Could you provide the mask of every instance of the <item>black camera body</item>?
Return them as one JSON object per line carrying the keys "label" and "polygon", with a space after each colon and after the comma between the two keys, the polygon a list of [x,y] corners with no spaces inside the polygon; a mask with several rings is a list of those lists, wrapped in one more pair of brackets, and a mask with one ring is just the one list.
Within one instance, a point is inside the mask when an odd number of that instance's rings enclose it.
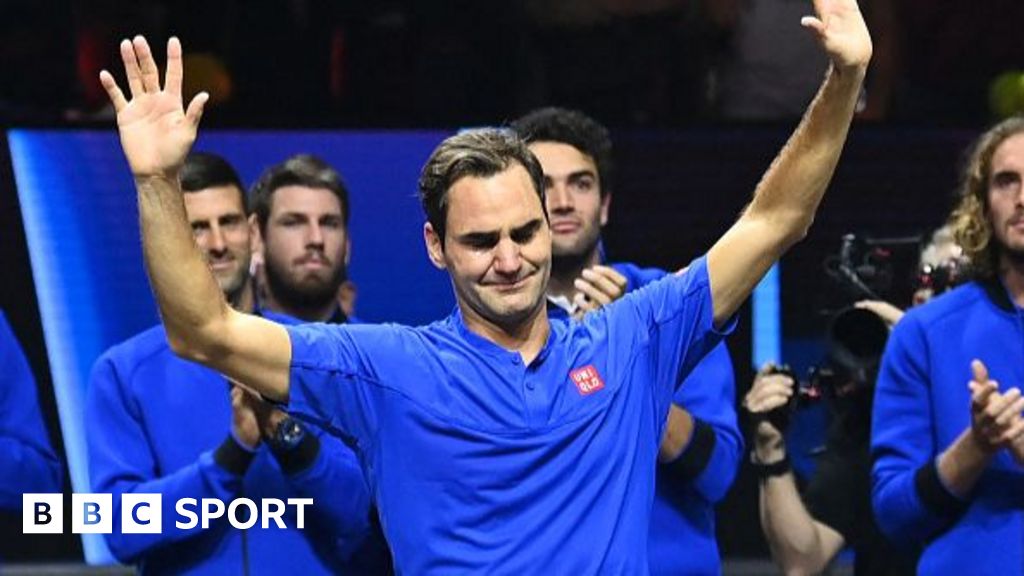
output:
{"label": "black camera body", "polygon": [[838,289],[842,304],[838,308],[826,313],[828,319],[825,332],[826,355],[823,361],[809,369],[806,379],[800,380],[788,365],[774,367],[771,372],[787,375],[795,382],[795,390],[788,403],[764,415],[770,423],[782,432],[786,429],[794,411],[822,400],[832,400],[848,398],[858,394],[869,394],[873,386],[890,330],[884,320],[869,310],[855,307],[852,303],[864,299],[880,299],[889,293],[894,276],[892,269],[893,246],[916,246],[919,241],[918,237],[880,240],[859,238],[851,233],[843,236],[839,252],[825,259],[823,266],[825,272]]}

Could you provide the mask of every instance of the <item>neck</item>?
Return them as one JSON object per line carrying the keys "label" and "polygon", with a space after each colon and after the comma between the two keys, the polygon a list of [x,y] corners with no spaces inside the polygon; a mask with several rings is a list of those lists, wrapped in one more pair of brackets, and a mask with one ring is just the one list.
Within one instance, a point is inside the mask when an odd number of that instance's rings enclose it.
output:
{"label": "neck", "polygon": [[244,282],[243,288],[233,295],[225,295],[228,302],[231,307],[238,311],[246,313],[252,313],[254,309],[254,296],[251,282]]}
{"label": "neck", "polygon": [[1017,259],[1004,256],[1001,263],[1001,275],[1003,283],[1007,290],[1011,299],[1017,307],[1024,307],[1024,259]]}
{"label": "neck", "polygon": [[575,280],[582,277],[582,270],[601,263],[599,251],[596,246],[584,256],[552,256],[552,269],[547,294],[551,296],[563,296],[571,300],[577,291],[573,284]]}
{"label": "neck", "polygon": [[300,306],[283,302],[277,298],[268,290],[263,305],[266,309],[289,316],[307,322],[325,322],[331,319],[337,311],[339,305],[335,300],[329,300],[321,305]]}
{"label": "neck", "polygon": [[539,354],[547,340],[550,330],[545,302],[542,298],[539,306],[525,320],[506,326],[499,325],[485,319],[460,302],[459,306],[466,327],[472,332],[486,339],[507,350],[519,352],[522,357],[524,364],[529,364]]}

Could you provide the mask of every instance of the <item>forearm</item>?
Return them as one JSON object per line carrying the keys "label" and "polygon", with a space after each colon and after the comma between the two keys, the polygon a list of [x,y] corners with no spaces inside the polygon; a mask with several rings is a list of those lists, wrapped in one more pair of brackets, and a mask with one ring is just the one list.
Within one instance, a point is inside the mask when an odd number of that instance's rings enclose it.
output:
{"label": "forearm", "polygon": [[962,498],[969,494],[993,457],[994,453],[983,449],[972,433],[969,427],[944,451],[940,454],[937,463],[937,471],[941,482],[953,495]]}
{"label": "forearm", "polygon": [[826,544],[822,541],[820,524],[809,514],[798,493],[792,471],[783,475],[769,478],[761,482],[759,496],[761,525],[773,557],[785,574],[807,574],[820,572],[830,561],[835,551],[826,549]]}
{"label": "forearm", "polygon": [[210,339],[206,334],[215,330],[209,329],[230,312],[219,288],[194,241],[186,215],[179,182],[175,176],[151,176],[136,179],[144,254],[148,272],[170,343],[175,350],[189,352],[194,348],[200,352]]}
{"label": "forearm", "polygon": [[865,71],[864,67],[851,68],[841,71],[833,66],[829,71],[822,87],[796,130],[757,186],[753,199],[738,221],[709,251],[708,258],[714,301],[714,318],[717,325],[727,320],[744,301],[771,266],[794,244],[806,235],[838,162],[848,131]]}
{"label": "forearm", "polygon": [[665,432],[662,442],[659,448],[659,462],[664,463],[673,462],[683,454],[693,437],[695,422],[693,416],[683,408],[673,403],[670,409]]}
{"label": "forearm", "polygon": [[[846,139],[858,96],[867,67],[841,69],[831,66],[822,85],[799,125],[761,180],[743,217],[769,221],[780,237],[794,241],[806,234],[836,167]],[[783,252],[787,245],[780,245],[775,260]]]}

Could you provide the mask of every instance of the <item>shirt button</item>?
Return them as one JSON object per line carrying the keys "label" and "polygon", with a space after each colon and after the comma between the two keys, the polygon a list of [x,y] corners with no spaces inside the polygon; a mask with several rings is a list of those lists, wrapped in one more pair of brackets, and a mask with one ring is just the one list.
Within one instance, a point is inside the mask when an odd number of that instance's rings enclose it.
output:
{"label": "shirt button", "polygon": [[512,355],[510,359],[512,365],[519,365],[520,361],[520,359],[519,355]]}
{"label": "shirt button", "polygon": [[527,380],[525,386],[526,384],[527,389],[532,390],[534,390],[535,386],[534,382],[531,380]]}

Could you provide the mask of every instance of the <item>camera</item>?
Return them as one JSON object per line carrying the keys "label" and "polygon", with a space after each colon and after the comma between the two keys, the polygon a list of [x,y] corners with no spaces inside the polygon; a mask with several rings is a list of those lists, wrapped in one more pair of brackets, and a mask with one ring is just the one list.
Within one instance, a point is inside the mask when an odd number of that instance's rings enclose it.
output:
{"label": "camera", "polygon": [[828,256],[822,264],[824,272],[837,289],[831,294],[840,305],[822,311],[827,320],[824,337],[826,352],[822,361],[809,369],[806,377],[801,380],[787,364],[774,368],[769,372],[787,375],[795,382],[795,392],[787,403],[766,414],[765,418],[779,430],[785,430],[794,411],[822,400],[847,399],[869,391],[873,386],[888,337],[889,329],[884,320],[872,311],[853,306],[854,302],[864,299],[881,299],[891,292],[894,280],[893,263],[901,247],[916,247],[921,239],[917,237],[888,239],[861,238],[851,233],[843,236],[838,253]]}

